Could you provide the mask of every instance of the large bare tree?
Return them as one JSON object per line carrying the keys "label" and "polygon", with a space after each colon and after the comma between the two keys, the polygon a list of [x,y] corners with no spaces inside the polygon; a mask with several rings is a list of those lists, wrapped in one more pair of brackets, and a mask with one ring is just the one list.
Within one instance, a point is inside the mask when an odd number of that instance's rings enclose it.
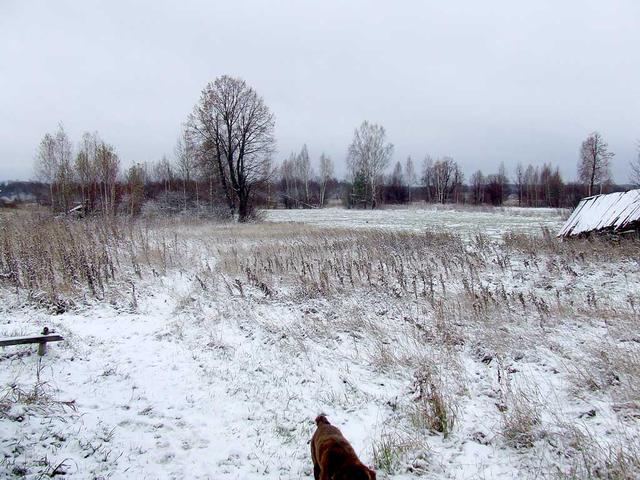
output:
{"label": "large bare tree", "polygon": [[594,186],[600,185],[600,187],[611,178],[609,164],[614,154],[608,150],[608,145],[599,132],[592,132],[581,145],[580,158],[578,169],[579,180],[588,187],[588,196],[594,195]]}
{"label": "large bare tree", "polygon": [[190,136],[205,152],[213,158],[218,168],[219,180],[229,208],[234,214],[237,210],[239,221],[245,221],[250,213],[253,190],[256,185],[264,180],[265,172],[264,163],[268,162],[273,151],[275,143],[273,132],[275,122],[272,114],[260,96],[241,79],[228,76],[222,76],[206,86],[187,123],[187,129]]}
{"label": "large bare tree", "polygon": [[393,151],[393,145],[386,142],[386,136],[385,129],[381,126],[364,121],[359,128],[355,129],[353,140],[349,148],[347,163],[353,178],[362,178],[366,187],[364,203],[375,209],[377,198],[377,188],[382,175],[389,164]]}

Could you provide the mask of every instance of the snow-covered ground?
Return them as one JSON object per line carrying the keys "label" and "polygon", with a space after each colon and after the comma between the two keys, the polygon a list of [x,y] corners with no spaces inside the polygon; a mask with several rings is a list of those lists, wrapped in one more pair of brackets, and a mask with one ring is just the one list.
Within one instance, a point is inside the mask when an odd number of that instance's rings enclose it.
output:
{"label": "snow-covered ground", "polygon": [[555,234],[562,226],[568,215],[569,211],[546,208],[537,209],[513,207],[496,208],[486,207],[455,207],[448,205],[432,205],[426,206],[399,207],[375,210],[349,210],[341,208],[335,208],[296,210],[264,210],[266,221],[281,222],[298,222],[325,227],[364,228],[374,228],[420,232],[433,230],[438,231],[450,231],[465,235],[482,232],[496,239],[508,232],[540,234],[543,228],[547,228]]}
{"label": "snow-covered ground", "polygon": [[[91,296],[80,275],[70,284],[54,275],[56,301],[46,285],[16,287],[7,275],[0,289],[0,336],[34,333],[47,324],[66,338],[39,360],[33,346],[8,347],[0,352],[0,476],[36,478],[63,472],[70,478],[145,478],[258,479],[313,478],[308,442],[314,429],[313,418],[322,411],[341,428],[365,463],[377,466],[378,478],[406,479],[413,478],[635,478],[640,471],[640,378],[638,244],[558,243],[554,238],[511,234],[498,241],[491,237],[504,226],[489,227],[478,234],[477,211],[472,225],[463,227],[474,237],[429,233],[308,226],[301,223],[242,225],[187,223],[139,225],[122,229],[104,251],[87,247],[91,230],[73,226],[43,236],[55,271],[74,271],[61,251],[110,256],[107,287]],[[353,219],[353,225],[395,225],[398,211],[366,212],[348,212],[323,213]],[[31,244],[20,246],[21,226],[4,229],[7,240],[0,259],[2,269],[20,261],[19,248],[35,252]],[[544,215],[519,211],[512,221],[537,233]],[[69,232],[88,236],[72,250],[55,236]],[[433,213],[432,226],[448,222],[453,212]],[[491,215],[498,219],[512,215],[505,211]],[[25,272],[37,278],[38,265]]]}

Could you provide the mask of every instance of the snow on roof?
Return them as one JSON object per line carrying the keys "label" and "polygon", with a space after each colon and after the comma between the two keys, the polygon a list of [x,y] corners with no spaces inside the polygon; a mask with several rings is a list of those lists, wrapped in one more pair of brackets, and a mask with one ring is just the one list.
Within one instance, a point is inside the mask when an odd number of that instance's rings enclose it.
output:
{"label": "snow on roof", "polygon": [[631,191],[599,195],[583,198],[557,235],[565,237],[578,235],[584,233],[605,230],[616,232],[620,232],[633,227],[633,222],[640,222],[640,189],[630,190]]}

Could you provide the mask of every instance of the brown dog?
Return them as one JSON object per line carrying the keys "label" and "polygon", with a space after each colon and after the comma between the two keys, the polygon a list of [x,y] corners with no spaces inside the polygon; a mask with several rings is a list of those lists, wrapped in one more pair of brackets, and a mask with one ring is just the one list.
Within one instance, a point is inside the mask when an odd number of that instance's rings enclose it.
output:
{"label": "brown dog", "polygon": [[376,473],[364,465],[358,458],[353,448],[342,434],[339,429],[331,424],[324,415],[319,415],[315,420],[317,427],[311,441],[311,454],[314,467],[314,480],[376,480]]}

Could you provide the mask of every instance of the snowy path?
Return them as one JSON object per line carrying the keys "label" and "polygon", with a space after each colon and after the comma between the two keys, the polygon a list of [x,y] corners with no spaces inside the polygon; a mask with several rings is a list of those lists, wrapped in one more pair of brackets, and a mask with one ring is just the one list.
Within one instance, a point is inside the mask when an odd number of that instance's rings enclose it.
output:
{"label": "snowy path", "polygon": [[[11,432],[0,448],[6,450],[22,436],[26,444],[38,436],[54,439],[40,452],[25,451],[17,462],[32,466],[44,453],[46,461],[36,473],[49,472],[62,461],[62,470],[76,478],[173,478],[232,479],[271,478],[309,478],[311,467],[307,443],[313,431],[312,416],[337,401],[350,410],[349,420],[334,416],[357,445],[369,445],[371,434],[366,428],[379,413],[366,404],[382,390],[367,378],[368,391],[354,391],[351,399],[336,400],[345,384],[353,384],[354,378],[372,377],[370,372],[344,361],[345,366],[309,352],[290,352],[298,347],[286,318],[286,310],[264,310],[266,325],[260,325],[261,307],[251,314],[229,314],[234,305],[213,302],[184,309],[181,305],[189,296],[188,287],[172,278],[165,287],[141,299],[136,313],[118,311],[103,305],[84,311],[60,315],[13,319],[11,329],[29,331],[46,322],[67,339],[44,356],[41,377],[57,400],[74,400],[77,412],[51,418],[28,415],[24,423],[11,422]],[[35,355],[2,361],[26,387],[34,384],[38,359]],[[274,318],[282,327],[282,332],[264,330]],[[309,370],[315,370],[314,378],[306,378]],[[361,404],[362,412],[349,404]]]}
{"label": "snowy path", "polygon": [[[120,315],[101,319],[80,317],[69,324],[73,334],[79,336],[80,342],[95,345],[83,355],[88,360],[82,369],[74,369],[69,390],[79,396],[78,407],[83,414],[82,421],[89,428],[115,429],[116,445],[110,445],[114,452],[122,452],[123,456],[117,463],[118,469],[138,478],[183,477],[186,471],[197,477],[205,476],[212,452],[209,448],[213,439],[219,438],[223,427],[211,412],[228,404],[228,400],[208,387],[187,347],[158,336],[168,319],[161,316]],[[131,458],[145,454],[143,463],[140,458]]]}
{"label": "snowy path", "polygon": [[[171,319],[172,299],[166,296],[156,296],[141,308],[144,314],[125,314],[104,309],[91,315],[66,315],[52,318],[58,331],[62,331],[67,339],[65,347],[54,350],[44,360],[43,379],[59,390],[55,396],[61,399],[74,399],[79,416],[70,424],[53,425],[54,430],[60,428],[62,437],[77,435],[77,457],[65,460],[69,473],[86,474],[87,458],[96,456],[99,460],[92,474],[118,477],[153,478],[183,478],[187,471],[192,478],[209,478],[212,465],[234,455],[228,450],[229,423],[242,411],[236,408],[222,386],[216,383],[216,378],[205,376],[187,345],[172,341],[170,336],[162,335]],[[36,358],[32,356],[22,360],[25,372],[35,368]],[[236,472],[228,478],[242,478],[241,474]],[[56,455],[56,448],[52,447],[51,455]]]}

